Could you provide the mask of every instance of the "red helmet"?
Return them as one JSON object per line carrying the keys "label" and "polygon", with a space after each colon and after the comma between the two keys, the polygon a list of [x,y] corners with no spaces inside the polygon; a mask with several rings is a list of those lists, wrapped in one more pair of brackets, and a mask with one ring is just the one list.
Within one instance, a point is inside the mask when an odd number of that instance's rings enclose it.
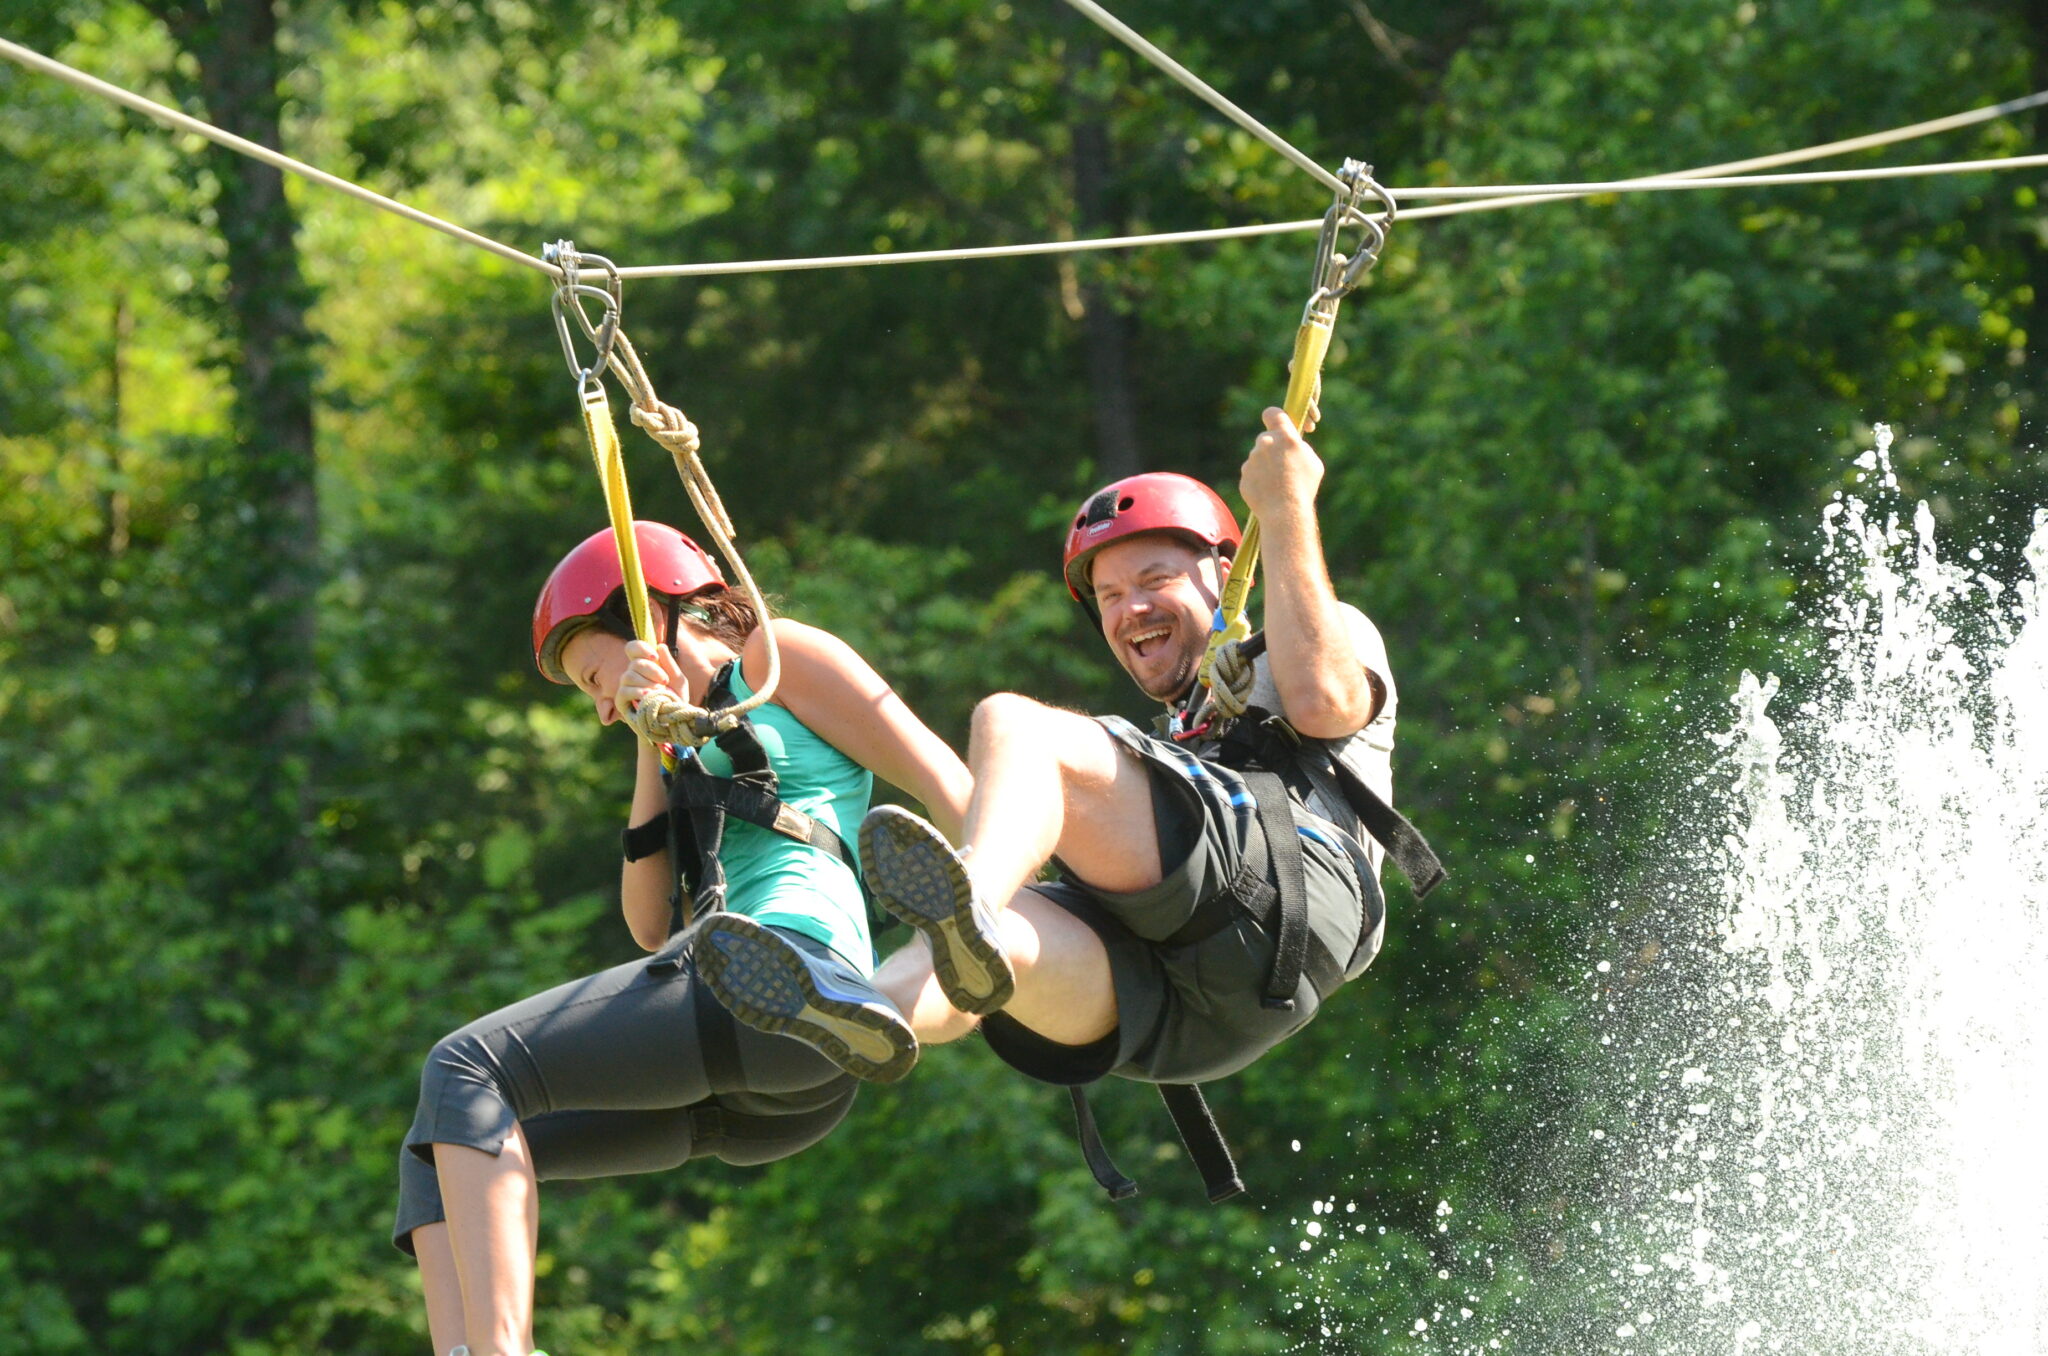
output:
{"label": "red helmet", "polygon": [[[592,624],[613,593],[623,587],[624,575],[613,531],[607,527],[587,538],[557,564],[540,592],[533,615],[532,638],[537,667],[551,681],[567,685],[571,680],[559,661],[563,646],[579,631]],[[686,597],[726,582],[716,562],[688,536],[664,524],[636,520],[634,532],[644,578],[650,592],[673,598]]]}
{"label": "red helmet", "polygon": [[1242,540],[1240,529],[1230,509],[1211,488],[1187,476],[1168,472],[1150,472],[1118,480],[1091,496],[1074,518],[1064,549],[1063,568],[1070,594],[1098,621],[1087,571],[1094,554],[1105,545],[1145,532],[1171,531],[1231,558]]}

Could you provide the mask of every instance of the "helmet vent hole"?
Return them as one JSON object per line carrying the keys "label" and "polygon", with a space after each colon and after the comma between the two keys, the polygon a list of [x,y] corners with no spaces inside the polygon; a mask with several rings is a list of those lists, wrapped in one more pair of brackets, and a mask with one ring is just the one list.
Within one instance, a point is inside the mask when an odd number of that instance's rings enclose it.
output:
{"label": "helmet vent hole", "polygon": [[1134,505],[1135,501],[1132,496],[1126,495],[1117,500],[1117,512],[1123,512],[1130,510]]}

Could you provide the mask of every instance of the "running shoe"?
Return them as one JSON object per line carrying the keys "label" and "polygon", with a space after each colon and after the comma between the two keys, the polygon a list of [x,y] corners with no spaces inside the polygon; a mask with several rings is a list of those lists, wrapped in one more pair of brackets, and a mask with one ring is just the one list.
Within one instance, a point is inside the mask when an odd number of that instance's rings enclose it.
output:
{"label": "running shoe", "polygon": [[1015,974],[1001,945],[994,912],[976,896],[961,860],[937,829],[920,817],[895,805],[881,805],[868,812],[858,833],[865,880],[879,904],[893,916],[919,930],[930,942],[936,976],[949,1002],[962,1012],[981,1016],[1001,1009],[1014,994]]}
{"label": "running shoe", "polygon": [[918,1057],[918,1043],[908,1023],[864,976],[838,959],[814,955],[745,915],[720,910],[703,923],[693,946],[699,974],[722,1005],[737,1019],[758,1030],[796,1038],[818,1050],[847,1073],[866,1081],[882,1083],[897,1081],[908,1073]]}

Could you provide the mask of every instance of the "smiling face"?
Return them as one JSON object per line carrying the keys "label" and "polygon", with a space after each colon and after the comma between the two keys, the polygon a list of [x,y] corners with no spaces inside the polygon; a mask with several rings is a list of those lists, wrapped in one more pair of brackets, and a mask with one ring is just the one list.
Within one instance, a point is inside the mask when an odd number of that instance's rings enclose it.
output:
{"label": "smiling face", "polygon": [[1214,556],[1169,533],[1143,533],[1103,547],[1090,562],[1090,579],[1101,615],[1102,632],[1119,662],[1148,696],[1162,702],[1174,702],[1190,688],[1204,652],[1222,580]]}
{"label": "smiling face", "polygon": [[624,640],[595,626],[586,626],[574,634],[561,649],[561,664],[571,681],[592,700],[601,723],[608,726],[620,717],[615,699],[621,678],[628,664]]}

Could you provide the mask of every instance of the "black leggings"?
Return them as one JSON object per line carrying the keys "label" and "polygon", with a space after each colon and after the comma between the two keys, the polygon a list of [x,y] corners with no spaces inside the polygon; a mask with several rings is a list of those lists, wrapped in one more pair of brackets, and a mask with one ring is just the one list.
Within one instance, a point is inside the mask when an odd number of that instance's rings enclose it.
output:
{"label": "black leggings", "polygon": [[[412,1231],[445,1218],[433,1156],[434,1143],[460,1144],[497,1154],[516,1123],[524,1130],[540,1179],[573,1179],[658,1171],[707,1155],[742,1166],[786,1157],[822,1139],[849,1112],[858,1084],[816,1051],[795,1039],[763,1033],[734,1022],[698,980],[694,959],[685,954],[680,965],[638,960],[548,990],[479,1019],[440,1041],[425,1062],[417,1113],[401,1152],[394,1243],[410,1254]],[[817,955],[830,952],[811,938],[777,928],[789,942]]]}

